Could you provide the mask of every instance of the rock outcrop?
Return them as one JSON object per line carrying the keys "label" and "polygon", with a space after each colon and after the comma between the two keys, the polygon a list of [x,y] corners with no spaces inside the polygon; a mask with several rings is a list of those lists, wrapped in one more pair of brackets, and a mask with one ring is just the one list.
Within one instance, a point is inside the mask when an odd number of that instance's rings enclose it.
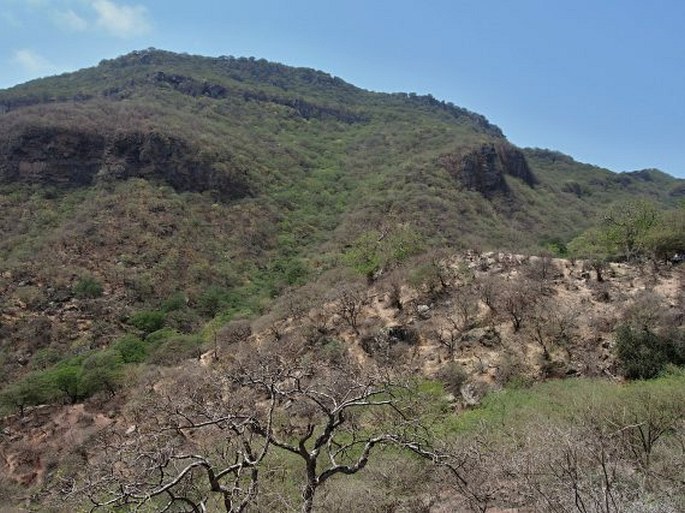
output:
{"label": "rock outcrop", "polygon": [[77,187],[90,185],[102,164],[103,153],[106,145],[105,138],[98,134],[70,129],[60,129],[52,127],[28,127],[0,147],[0,183],[31,183],[55,186],[66,186]]}
{"label": "rock outcrop", "polygon": [[291,108],[294,115],[304,119],[334,119],[347,123],[358,123],[368,121],[368,117],[344,108],[310,102],[302,98],[281,96],[262,91],[240,90],[230,90],[219,84],[215,84],[205,81],[200,81],[188,76],[173,74],[167,74],[160,71],[150,77],[151,82],[158,86],[167,86],[183,94],[195,97],[206,97],[214,99],[223,99],[231,95],[239,97],[246,101],[255,101],[274,104]]}
{"label": "rock outcrop", "polygon": [[164,182],[179,191],[197,192],[212,191],[222,200],[236,199],[250,195],[250,186],[244,172],[236,168],[227,158],[217,162],[203,156],[193,147],[182,139],[157,132],[134,131],[107,135],[71,128],[29,126],[0,145],[0,183],[28,183],[67,188],[90,186],[98,181],[124,180],[131,178],[142,178]]}
{"label": "rock outcrop", "polygon": [[440,164],[467,189],[477,191],[489,198],[499,194],[508,194],[510,190],[505,178],[505,174],[519,179],[532,187],[536,184],[537,180],[528,165],[524,155],[518,148],[506,143],[487,143],[474,148],[469,148],[457,153],[443,155],[440,159]]}
{"label": "rock outcrop", "polygon": [[215,84],[195,79],[191,77],[177,74],[169,74],[158,70],[151,78],[151,82],[157,85],[161,84],[165,84],[178,91],[184,94],[195,97],[205,96],[215,99],[225,98],[228,94],[228,90],[223,86],[219,84]]}

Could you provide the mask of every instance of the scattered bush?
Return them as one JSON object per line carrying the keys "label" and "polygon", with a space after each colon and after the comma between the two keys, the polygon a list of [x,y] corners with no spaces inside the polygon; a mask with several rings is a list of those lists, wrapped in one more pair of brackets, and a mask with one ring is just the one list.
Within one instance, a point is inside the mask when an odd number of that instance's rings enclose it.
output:
{"label": "scattered bush", "polygon": [[201,294],[197,301],[198,310],[205,316],[210,318],[215,316],[223,309],[228,306],[229,300],[229,291],[225,288],[214,286],[210,286]]}
{"label": "scattered bush", "polygon": [[323,360],[332,364],[339,364],[344,360],[346,353],[345,345],[335,339],[324,339],[321,344],[318,354]]}
{"label": "scattered bush", "polygon": [[499,362],[497,370],[497,380],[498,384],[512,388],[525,388],[530,386],[533,382],[530,370],[526,363],[516,351],[509,348],[500,354]]}
{"label": "scattered bush", "polygon": [[187,299],[184,293],[178,292],[171,296],[162,303],[161,310],[166,313],[180,310],[186,307]]}
{"label": "scattered bush", "polygon": [[129,335],[128,336],[121,338],[112,345],[112,350],[118,352],[121,356],[123,363],[139,363],[145,361],[148,353],[147,344],[135,336]]}
{"label": "scattered bush", "polygon": [[18,299],[25,304],[28,308],[37,310],[43,307],[46,303],[47,298],[45,293],[40,287],[32,286],[25,286],[16,288],[15,294]]}
{"label": "scattered bush", "polygon": [[451,362],[441,369],[437,377],[443,383],[446,390],[450,393],[457,397],[460,395],[462,386],[468,381],[468,374],[461,364],[455,362]]}
{"label": "scattered bush", "polygon": [[617,356],[625,376],[629,379],[648,379],[653,378],[660,374],[669,363],[677,365],[685,365],[685,340],[681,332],[674,332],[670,336],[662,337],[647,329],[634,329],[626,325],[618,327],[615,334]]}
{"label": "scattered bush", "polygon": [[73,293],[76,298],[81,299],[93,299],[102,296],[104,289],[102,284],[95,278],[91,276],[83,276],[73,287]]}
{"label": "scattered bush", "polygon": [[59,350],[53,347],[46,347],[39,349],[35,352],[31,361],[31,367],[36,370],[43,370],[59,362],[63,357]]}
{"label": "scattered bush", "polygon": [[165,313],[160,311],[143,311],[135,314],[130,318],[130,323],[141,331],[146,335],[159,330],[165,325]]}
{"label": "scattered bush", "polygon": [[185,360],[193,358],[198,359],[203,351],[203,341],[200,337],[194,336],[177,335],[164,341],[152,351],[148,361],[155,364],[169,366],[178,364]]}

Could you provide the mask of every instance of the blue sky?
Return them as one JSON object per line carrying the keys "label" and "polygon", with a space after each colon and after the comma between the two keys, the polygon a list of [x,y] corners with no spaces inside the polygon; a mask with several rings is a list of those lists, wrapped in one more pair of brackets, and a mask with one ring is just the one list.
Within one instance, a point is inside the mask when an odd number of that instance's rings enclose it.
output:
{"label": "blue sky", "polygon": [[685,176],[685,3],[681,0],[450,0],[337,0],[233,0],[194,2],[174,0],[0,0],[0,89],[41,76],[93,66],[102,59],[149,47],[206,55],[250,56],[323,70],[371,90],[427,93],[483,114],[500,127],[515,145],[554,148],[581,160],[619,171],[656,167],[676,176]]}

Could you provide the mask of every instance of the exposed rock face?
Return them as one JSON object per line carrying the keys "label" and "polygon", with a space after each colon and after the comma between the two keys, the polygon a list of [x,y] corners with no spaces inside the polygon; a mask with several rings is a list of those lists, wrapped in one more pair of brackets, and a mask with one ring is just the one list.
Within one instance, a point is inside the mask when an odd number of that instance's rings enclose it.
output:
{"label": "exposed rock face", "polygon": [[26,129],[5,146],[0,148],[0,181],[5,182],[35,183],[62,186],[84,186],[90,184],[101,165],[105,142],[104,137],[96,134],[49,127],[31,127]]}
{"label": "exposed rock face", "polygon": [[523,153],[512,145],[504,143],[489,143],[458,153],[445,155],[440,158],[440,164],[467,189],[477,191],[487,197],[509,193],[509,188],[505,179],[505,174],[521,179],[531,187],[538,182],[529,167]]}
{"label": "exposed rock face", "polygon": [[250,190],[246,177],[229,162],[222,162],[221,170],[217,169],[217,163],[200,156],[196,150],[183,140],[155,132],[146,133],[136,132],[118,133],[110,136],[74,129],[47,127],[27,127],[10,141],[0,142],[0,183],[33,183],[61,187],[79,187],[91,185],[99,180],[121,180],[136,177],[164,181],[177,190],[194,192],[215,191],[219,199],[226,200],[249,196]]}
{"label": "exposed rock face", "polygon": [[253,93],[245,90],[242,94],[243,98],[248,101],[254,101],[267,102],[288,107],[292,109],[295,115],[304,119],[335,119],[342,122],[349,123],[359,123],[368,121],[367,116],[356,113],[346,109],[317,104],[298,98],[286,98],[273,95],[269,95],[263,92]]}
{"label": "exposed rock face", "polygon": [[206,81],[202,81],[186,76],[174,74],[169,74],[159,71],[152,76],[151,80],[155,83],[162,83],[167,84],[179,92],[195,97],[204,96],[216,99],[225,98],[228,94],[228,90],[221,85],[209,83]]}
{"label": "exposed rock face", "polygon": [[247,196],[251,193],[246,177],[236,170],[232,172],[220,171],[214,167],[215,163],[201,157],[183,140],[154,132],[150,133],[133,132],[118,135],[111,140],[105,152],[97,178],[102,179],[125,179],[135,177],[162,180],[166,182],[177,190],[193,192],[216,191],[221,199],[235,199]]}
{"label": "exposed rock face", "polygon": [[499,160],[502,165],[503,172],[523,181],[532,188],[538,181],[530,169],[522,151],[510,145],[499,144],[495,146]]}
{"label": "exposed rock face", "polygon": [[218,84],[213,84],[206,81],[200,81],[188,76],[169,74],[160,71],[151,76],[151,81],[157,85],[161,84],[169,86],[183,94],[195,97],[203,96],[215,99],[223,99],[232,94],[240,96],[246,101],[255,101],[275,104],[291,108],[296,116],[306,119],[334,119],[347,123],[355,123],[368,121],[367,117],[343,108],[336,107],[313,103],[297,97],[285,97],[267,93],[263,91],[236,90],[232,91]]}

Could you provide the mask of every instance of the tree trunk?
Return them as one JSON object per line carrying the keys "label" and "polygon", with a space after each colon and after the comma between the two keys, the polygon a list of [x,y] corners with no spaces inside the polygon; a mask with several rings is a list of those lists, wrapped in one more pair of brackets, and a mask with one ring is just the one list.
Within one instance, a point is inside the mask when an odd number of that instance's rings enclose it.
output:
{"label": "tree trunk", "polygon": [[303,501],[302,509],[302,513],[310,513],[313,511],[315,488],[311,483],[307,483],[304,488],[302,493]]}
{"label": "tree trunk", "polygon": [[313,510],[314,502],[314,498],[318,484],[316,469],[317,462],[315,458],[311,458],[306,452],[302,444],[300,445],[301,453],[307,464],[306,472],[307,476],[307,482],[304,487],[302,493],[303,500],[302,513],[311,513]]}

